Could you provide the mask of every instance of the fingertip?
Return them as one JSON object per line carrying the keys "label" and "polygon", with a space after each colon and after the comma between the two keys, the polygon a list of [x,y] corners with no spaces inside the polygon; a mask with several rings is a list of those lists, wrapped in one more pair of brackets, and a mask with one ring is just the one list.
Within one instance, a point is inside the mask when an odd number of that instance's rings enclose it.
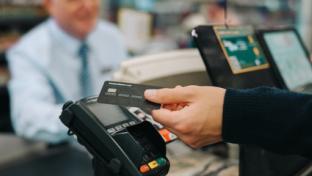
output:
{"label": "fingertip", "polygon": [[144,97],[147,99],[153,99],[154,98],[156,94],[156,90],[154,89],[148,89],[144,91]]}

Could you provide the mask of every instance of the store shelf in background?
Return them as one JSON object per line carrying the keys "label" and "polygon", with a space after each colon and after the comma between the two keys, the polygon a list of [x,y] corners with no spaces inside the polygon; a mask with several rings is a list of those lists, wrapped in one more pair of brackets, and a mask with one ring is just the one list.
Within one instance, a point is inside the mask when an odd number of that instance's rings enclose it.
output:
{"label": "store shelf in background", "polygon": [[0,0],[0,5],[40,5],[42,2],[42,0]]}
{"label": "store shelf in background", "polygon": [[135,52],[140,52],[146,45],[150,40],[152,31],[153,18],[151,14],[134,10],[125,8],[123,8],[119,10],[118,19],[119,27],[125,37],[127,46],[130,51]]}
{"label": "store shelf in background", "polygon": [[4,52],[12,46],[20,37],[22,35],[33,27],[47,18],[47,13],[41,5],[41,0],[0,0],[0,55],[1,53],[0,60],[0,85],[5,86],[9,79],[9,72],[7,68],[7,65],[5,57]]}
{"label": "store shelf in background", "polygon": [[[7,66],[3,64],[7,63],[6,62],[6,58],[5,60],[4,54],[5,50],[9,48],[20,38],[21,34],[17,32],[11,31],[13,32],[1,32],[0,30],[0,66]],[[0,27],[3,31],[3,28],[0,23]],[[7,25],[4,26],[8,27]]]}
{"label": "store shelf in background", "polygon": [[23,18],[31,17],[46,16],[47,14],[47,13],[42,6],[38,5],[1,5],[0,8],[0,19],[7,19],[19,17],[25,17]]}
{"label": "store shelf in background", "polygon": [[41,16],[37,17],[15,17],[4,19],[5,18],[0,18],[0,32],[3,31],[17,31],[22,33],[26,32],[37,24],[43,21],[48,18],[45,16]]}
{"label": "store shelf in background", "polygon": [[28,1],[27,0],[28,4],[24,4],[22,3],[27,1],[14,1],[9,3],[5,2],[0,2],[1,6],[0,7],[0,32],[6,31],[4,32],[13,31],[11,30],[16,31],[23,33],[27,31],[35,25],[47,18],[47,13],[42,6],[37,4],[33,5],[35,1]]}

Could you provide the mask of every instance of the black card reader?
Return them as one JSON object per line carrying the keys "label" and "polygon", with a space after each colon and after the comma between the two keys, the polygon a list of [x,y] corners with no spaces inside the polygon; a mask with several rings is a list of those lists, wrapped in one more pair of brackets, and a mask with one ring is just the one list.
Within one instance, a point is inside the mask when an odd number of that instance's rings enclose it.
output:
{"label": "black card reader", "polygon": [[95,176],[163,176],[168,173],[170,165],[169,161],[166,156],[166,145],[164,140],[159,133],[151,123],[147,121],[141,121],[136,118],[125,108],[114,105],[103,104],[97,103],[97,97],[90,97],[74,103],[72,102],[67,102],[63,107],[63,111],[60,117],[61,121],[69,128],[69,135],[76,135],[79,143],[86,147],[86,149],[93,155],[93,165],[95,172]]}

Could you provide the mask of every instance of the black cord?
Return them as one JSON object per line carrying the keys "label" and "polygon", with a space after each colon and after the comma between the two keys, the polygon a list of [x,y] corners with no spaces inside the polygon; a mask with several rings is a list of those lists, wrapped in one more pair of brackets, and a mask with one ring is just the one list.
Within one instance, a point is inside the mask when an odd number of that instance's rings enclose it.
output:
{"label": "black cord", "polygon": [[225,27],[228,28],[229,28],[228,21],[228,0],[224,0],[224,19]]}

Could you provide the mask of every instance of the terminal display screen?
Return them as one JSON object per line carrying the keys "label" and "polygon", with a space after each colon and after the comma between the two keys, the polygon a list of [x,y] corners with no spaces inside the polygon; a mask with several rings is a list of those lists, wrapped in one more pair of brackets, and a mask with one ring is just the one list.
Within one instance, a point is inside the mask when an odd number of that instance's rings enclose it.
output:
{"label": "terminal display screen", "polygon": [[119,106],[106,104],[93,103],[89,103],[91,104],[88,104],[88,108],[92,111],[104,126],[108,126],[125,121],[129,120],[128,116],[126,115],[125,114],[125,113]]}
{"label": "terminal display screen", "polygon": [[257,39],[256,39],[253,28],[250,26],[246,26],[232,27],[228,28],[223,26],[215,26],[214,29],[223,51],[234,75],[235,74],[238,74],[253,71],[264,69],[268,69],[269,65]]}
{"label": "terminal display screen", "polygon": [[278,69],[282,78],[284,81],[288,89],[293,90],[306,85],[312,82],[312,67],[308,57],[298,37],[295,32],[291,30],[292,31],[281,31],[265,33],[264,35],[264,39],[272,56],[272,58]]}

